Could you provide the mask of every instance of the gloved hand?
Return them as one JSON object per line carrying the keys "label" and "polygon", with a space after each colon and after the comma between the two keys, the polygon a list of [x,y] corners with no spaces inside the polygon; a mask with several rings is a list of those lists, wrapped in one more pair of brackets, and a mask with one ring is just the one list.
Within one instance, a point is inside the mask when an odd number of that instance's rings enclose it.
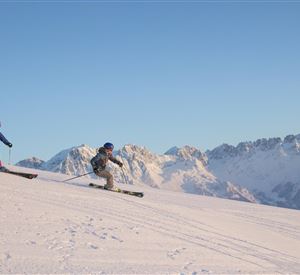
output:
{"label": "gloved hand", "polygon": [[10,143],[6,145],[10,148],[12,148],[13,144],[12,146],[12,143]]}
{"label": "gloved hand", "polygon": [[118,163],[118,164],[121,169],[123,167],[123,163],[121,162]]}
{"label": "gloved hand", "polygon": [[96,173],[100,170],[97,169],[99,168],[95,166],[91,167],[93,168],[93,172]]}

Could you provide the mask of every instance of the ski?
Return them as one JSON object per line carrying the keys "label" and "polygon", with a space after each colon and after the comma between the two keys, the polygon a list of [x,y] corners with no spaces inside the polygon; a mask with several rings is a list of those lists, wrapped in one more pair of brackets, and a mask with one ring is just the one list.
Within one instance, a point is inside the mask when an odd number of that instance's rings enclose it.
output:
{"label": "ski", "polygon": [[93,183],[89,183],[89,186],[95,188],[102,189],[108,191],[114,192],[121,193],[129,195],[136,196],[141,198],[145,195],[144,194],[143,192],[138,192],[125,190],[118,188],[112,190],[108,189],[105,189],[104,186],[95,184]]}
{"label": "ski", "polygon": [[38,175],[39,174],[35,174],[20,172],[12,171],[2,166],[1,168],[0,166],[0,172],[6,173],[18,176],[24,177],[28,179],[32,179],[37,177]]}

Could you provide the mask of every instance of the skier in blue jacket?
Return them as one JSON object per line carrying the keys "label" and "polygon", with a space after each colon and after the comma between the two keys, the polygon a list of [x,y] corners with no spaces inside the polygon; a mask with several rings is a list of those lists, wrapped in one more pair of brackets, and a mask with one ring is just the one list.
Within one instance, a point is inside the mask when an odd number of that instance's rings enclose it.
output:
{"label": "skier in blue jacket", "polygon": [[[0,140],[6,145],[11,148],[12,147],[12,143],[9,142],[1,132],[0,133]],[[1,121],[0,123],[0,128],[1,126]]]}
{"label": "skier in blue jacket", "polygon": [[[0,133],[0,141],[1,141],[6,145],[11,148],[12,147],[12,143],[9,142],[1,132]],[[0,171],[3,170],[7,169],[3,166],[2,167],[2,163],[0,159]],[[1,121],[0,123],[0,128],[1,126]]]}

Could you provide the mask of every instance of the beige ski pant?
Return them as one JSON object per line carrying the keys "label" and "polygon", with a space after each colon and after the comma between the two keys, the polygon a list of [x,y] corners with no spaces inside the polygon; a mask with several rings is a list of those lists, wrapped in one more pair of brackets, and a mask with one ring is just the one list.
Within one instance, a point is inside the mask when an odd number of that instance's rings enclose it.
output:
{"label": "beige ski pant", "polygon": [[105,186],[105,187],[110,188],[114,187],[113,186],[113,175],[109,172],[106,170],[100,170],[102,171],[97,171],[96,175],[100,177],[105,178],[107,182]]}

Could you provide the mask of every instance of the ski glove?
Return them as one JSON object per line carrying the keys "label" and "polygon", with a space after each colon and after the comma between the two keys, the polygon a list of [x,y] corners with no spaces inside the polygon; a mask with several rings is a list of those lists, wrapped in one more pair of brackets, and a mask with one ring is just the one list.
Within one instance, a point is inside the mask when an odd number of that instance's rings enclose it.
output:
{"label": "ski glove", "polygon": [[99,167],[96,166],[92,166],[93,170],[94,174],[95,173],[99,172]]}
{"label": "ski glove", "polygon": [[99,171],[99,169],[95,167],[94,166],[93,171],[96,175]]}
{"label": "ski glove", "polygon": [[121,162],[118,163],[118,164],[121,169],[123,167],[123,163]]}
{"label": "ski glove", "polygon": [[10,148],[12,148],[13,144],[12,146],[12,143],[8,143],[7,146]]}

